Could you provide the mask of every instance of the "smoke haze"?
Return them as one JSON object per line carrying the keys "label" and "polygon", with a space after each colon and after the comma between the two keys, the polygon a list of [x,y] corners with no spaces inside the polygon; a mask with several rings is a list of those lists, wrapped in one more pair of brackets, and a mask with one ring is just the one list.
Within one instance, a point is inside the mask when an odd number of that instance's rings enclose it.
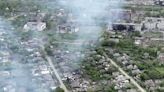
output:
{"label": "smoke haze", "polygon": [[[111,10],[114,9],[121,9],[123,2],[123,0],[59,0],[58,3],[65,9],[69,11],[68,18],[67,22],[73,26],[77,27],[79,30],[79,32],[77,32],[78,37],[77,38],[75,41],[76,42],[80,40],[81,43],[86,43],[89,41],[97,41],[100,36],[101,36],[104,25],[107,26],[111,26],[112,22],[113,22],[117,19],[119,19],[119,15],[116,15],[120,13],[118,13],[114,16],[110,13],[112,13]],[[78,47],[82,50],[85,48],[81,46],[82,47]]]}

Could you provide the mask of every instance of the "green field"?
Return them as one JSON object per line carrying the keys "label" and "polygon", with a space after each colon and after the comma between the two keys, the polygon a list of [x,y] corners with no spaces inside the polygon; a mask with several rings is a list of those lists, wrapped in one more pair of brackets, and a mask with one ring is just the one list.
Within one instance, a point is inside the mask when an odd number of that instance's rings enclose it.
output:
{"label": "green field", "polygon": [[164,67],[159,67],[155,68],[155,69],[163,75],[164,75]]}
{"label": "green field", "polygon": [[144,35],[144,37],[149,37],[158,38],[162,38],[163,37],[163,33],[161,32],[145,32]]}

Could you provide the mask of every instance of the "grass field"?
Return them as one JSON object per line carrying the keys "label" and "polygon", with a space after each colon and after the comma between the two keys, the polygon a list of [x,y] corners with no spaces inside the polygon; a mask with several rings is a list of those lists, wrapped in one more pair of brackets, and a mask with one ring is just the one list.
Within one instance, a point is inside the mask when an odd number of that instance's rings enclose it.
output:
{"label": "grass field", "polygon": [[144,37],[149,37],[158,38],[162,38],[163,37],[163,33],[161,32],[145,32],[144,35]]}
{"label": "grass field", "polygon": [[155,69],[159,72],[163,75],[164,75],[164,67],[158,67]]}

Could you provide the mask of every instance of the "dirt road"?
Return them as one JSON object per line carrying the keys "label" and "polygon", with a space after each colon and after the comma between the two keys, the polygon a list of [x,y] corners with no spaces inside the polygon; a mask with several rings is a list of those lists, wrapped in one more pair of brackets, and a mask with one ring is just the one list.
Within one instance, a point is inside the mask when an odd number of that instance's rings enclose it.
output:
{"label": "dirt road", "polygon": [[135,86],[142,92],[146,92],[146,90],[140,86],[141,85],[137,83],[133,78],[134,77],[129,76],[127,72],[126,74],[126,70],[125,72],[117,63],[115,63],[112,59],[108,58],[109,57],[105,54],[104,54],[107,59],[108,60],[112,63],[111,64],[115,66],[126,78],[130,79],[131,83]]}

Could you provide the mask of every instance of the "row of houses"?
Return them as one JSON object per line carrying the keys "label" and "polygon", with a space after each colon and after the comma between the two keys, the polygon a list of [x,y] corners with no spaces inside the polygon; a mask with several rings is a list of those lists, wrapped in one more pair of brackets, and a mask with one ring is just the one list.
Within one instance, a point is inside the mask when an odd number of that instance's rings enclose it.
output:
{"label": "row of houses", "polygon": [[[164,29],[163,25],[164,23],[164,19],[162,18],[151,17],[147,17],[139,24],[134,23],[132,22],[133,14],[131,10],[117,9],[111,9],[110,11],[109,10],[110,14],[114,14],[116,15],[112,15],[110,16],[115,16],[120,15],[117,18],[111,21],[109,21],[113,23],[109,23],[108,28],[108,30],[115,30],[124,31],[124,30],[128,31],[132,31],[137,30],[137,31],[150,30],[159,30],[163,31]],[[56,32],[59,33],[75,33],[79,31],[80,31],[80,26],[81,26],[74,18],[74,21],[66,22],[58,24]],[[34,30],[41,31],[45,30],[47,26],[45,22],[42,22],[42,21],[44,17],[41,17],[41,19],[33,21],[30,21],[25,24],[23,28],[25,28],[23,29],[27,31],[30,30]],[[110,12],[114,12],[115,13],[112,13]],[[61,16],[64,17],[66,16]]]}
{"label": "row of houses", "polygon": [[146,17],[144,21],[143,20],[140,24],[132,23],[127,23],[123,22],[117,23],[113,23],[108,26],[108,30],[121,31],[164,31],[164,24],[163,26],[164,22],[164,18],[149,17]]}
{"label": "row of houses", "polygon": [[28,54],[25,58],[27,58],[26,63],[31,65],[30,72],[32,76],[32,81],[37,82],[40,88],[46,92],[49,92],[56,89],[56,87],[58,87],[60,85],[58,81],[49,64],[47,63],[49,62],[45,62],[45,60],[42,55],[41,52],[42,48],[40,46],[45,44],[43,42],[44,38],[42,37],[34,37],[29,39],[27,40],[29,41],[22,41],[21,44],[24,48],[25,50]]}
{"label": "row of houses", "polygon": [[80,68],[76,68],[74,67],[79,65],[76,65],[78,61],[77,59],[84,57],[82,56],[84,55],[80,52],[76,51],[74,52],[67,50],[66,51],[58,49],[59,50],[55,50],[54,53],[54,63],[57,67],[58,65],[58,69],[60,72],[60,74],[62,78],[62,80],[69,84],[70,88],[71,88],[71,92],[86,92],[90,86],[90,81],[82,77],[82,71],[78,69]]}
{"label": "row of houses", "polygon": [[[57,50],[54,52],[54,56],[55,62],[53,63],[57,66],[63,81],[66,81],[69,85],[72,91],[73,92],[85,92],[89,89],[91,89],[95,91],[100,90],[101,92],[101,90],[97,88],[100,83],[101,85],[101,82],[97,81],[96,82],[89,79],[90,78],[83,77],[83,70],[82,72],[80,68],[75,69],[75,65],[76,66],[74,61],[77,61],[77,56],[79,59],[79,55],[80,57],[84,56],[78,52],[67,51],[61,50]],[[122,90],[126,89],[127,92],[138,92],[137,89],[133,88],[128,89],[129,87],[133,87],[132,86],[129,79],[128,79],[124,76],[118,72],[113,72],[109,69],[113,67],[110,63],[111,62],[106,61],[104,57],[100,55],[96,55],[98,56],[96,57],[103,58],[98,61],[95,62],[96,66],[99,70],[100,74],[101,73],[103,74],[100,76],[105,76],[107,77],[112,76],[113,79],[107,81],[109,81],[109,83],[114,84],[115,88],[118,92],[125,92]],[[105,72],[109,71],[113,73],[110,74]],[[92,63],[90,62],[84,62],[87,63]],[[95,52],[90,52],[93,53],[97,53]],[[137,66],[134,66],[135,70],[136,69],[135,67]],[[73,68],[72,66],[73,64]],[[84,67],[83,65],[82,67]],[[106,81],[104,82],[106,83]]]}
{"label": "row of houses", "polygon": [[158,5],[163,6],[164,4],[164,0],[136,0],[138,1],[134,0],[126,0],[125,3],[125,4],[134,5]]}
{"label": "row of houses", "polygon": [[[49,66],[42,57],[41,53],[40,52],[40,48],[38,44],[40,44],[40,38],[30,38],[30,40],[26,41],[17,40],[19,39],[16,36],[13,40],[12,30],[11,29],[9,33],[6,29],[2,29],[3,27],[0,28],[0,29],[2,33],[0,33],[1,36],[0,39],[1,44],[0,49],[0,66],[1,64],[0,71],[0,77],[1,75],[0,82],[0,92],[40,92],[38,91],[46,92],[50,92],[50,91],[55,89],[59,85],[58,81],[55,77],[50,67]],[[18,45],[18,49],[17,47]]]}
{"label": "row of houses", "polygon": [[[108,16],[116,16],[116,18],[111,18],[114,20],[110,20],[106,22],[109,23],[108,28],[108,30],[117,30],[121,31],[126,30],[131,31],[138,30],[136,31],[151,30],[164,30],[163,23],[164,25],[164,19],[162,18],[151,17],[147,17],[140,23],[139,24],[135,23],[134,22],[133,18],[136,16],[134,12],[132,10],[126,9],[111,9],[107,12],[109,12]],[[56,15],[52,15],[51,17],[54,22],[58,21],[54,19],[60,17],[62,21],[62,18],[66,18],[69,20],[64,22],[64,21],[57,24],[56,28],[56,32],[59,33],[75,33],[79,31],[80,31],[80,27],[82,26],[77,19],[76,20],[72,14],[69,14],[65,15],[65,13],[66,13],[64,9],[61,9],[57,12],[60,14],[62,14],[62,16]],[[45,13],[38,12],[35,16],[28,20],[30,21],[26,23],[23,28],[27,31],[29,30],[33,30],[42,31],[46,29],[47,27],[47,26],[46,22],[43,22],[44,19],[46,15]]]}
{"label": "row of houses", "polygon": [[124,53],[125,54],[116,53],[114,54],[113,55],[115,59],[116,57],[116,61],[123,66],[126,70],[130,70],[130,71],[133,76],[138,78],[142,72],[137,66],[138,65],[135,65],[133,60],[130,59],[130,55],[129,57],[128,55]]}

